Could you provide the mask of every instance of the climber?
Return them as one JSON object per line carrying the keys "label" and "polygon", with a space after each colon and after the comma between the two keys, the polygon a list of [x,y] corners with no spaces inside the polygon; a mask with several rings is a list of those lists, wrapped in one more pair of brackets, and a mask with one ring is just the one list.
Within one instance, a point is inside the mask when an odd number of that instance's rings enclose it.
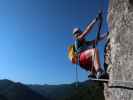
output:
{"label": "climber", "polygon": [[89,77],[93,77],[91,76],[98,78],[100,78],[104,71],[102,70],[99,59],[99,53],[97,48],[94,48],[95,46],[96,45],[102,40],[106,38],[108,34],[108,32],[102,36],[99,35],[101,34],[98,34],[96,39],[95,40],[87,41],[85,38],[85,36],[89,33],[96,23],[97,22],[99,22],[99,24],[102,20],[102,12],[100,12],[96,18],[88,25],[87,25],[86,29],[82,32],[80,29],[81,28],[74,28],[73,31],[73,35],[75,40],[75,44],[74,45],[75,51],[77,55],[76,64],[77,62],[80,66],[82,68],[90,72],[91,73],[87,76]]}

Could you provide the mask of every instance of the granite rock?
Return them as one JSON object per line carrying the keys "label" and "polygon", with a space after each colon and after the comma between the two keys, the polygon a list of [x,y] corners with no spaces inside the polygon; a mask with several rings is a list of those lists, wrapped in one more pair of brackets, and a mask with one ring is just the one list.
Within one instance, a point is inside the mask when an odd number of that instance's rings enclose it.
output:
{"label": "granite rock", "polygon": [[[108,17],[108,21],[110,33],[109,38],[110,38],[111,50],[110,59],[111,61],[108,66],[112,66],[112,69],[109,74],[110,78],[109,86],[108,87],[106,83],[105,86],[104,92],[105,96],[105,100],[133,100],[133,0],[110,0],[109,2]],[[114,80],[118,80],[122,82],[114,82]],[[130,82],[127,82],[128,81]]]}

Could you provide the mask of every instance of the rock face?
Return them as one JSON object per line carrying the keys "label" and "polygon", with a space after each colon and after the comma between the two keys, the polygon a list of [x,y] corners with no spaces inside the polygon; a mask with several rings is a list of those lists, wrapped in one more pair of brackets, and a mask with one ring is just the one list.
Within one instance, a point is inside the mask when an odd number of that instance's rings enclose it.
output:
{"label": "rock face", "polygon": [[[110,0],[109,3],[109,9],[108,20],[110,32],[110,37],[109,35],[111,47],[111,58],[110,56],[111,61],[108,66],[112,66],[112,70],[110,72],[110,84],[109,82],[110,87],[105,86],[105,100],[133,100],[133,0]],[[115,82],[112,80],[120,80],[119,82]],[[130,82],[127,82],[128,81]]]}

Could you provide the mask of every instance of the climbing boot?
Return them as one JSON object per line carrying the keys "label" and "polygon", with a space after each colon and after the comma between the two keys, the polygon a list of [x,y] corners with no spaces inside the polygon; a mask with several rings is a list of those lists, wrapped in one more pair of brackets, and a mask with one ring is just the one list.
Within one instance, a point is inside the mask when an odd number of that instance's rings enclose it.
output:
{"label": "climbing boot", "polygon": [[98,71],[96,75],[97,80],[98,79],[102,76],[102,72],[100,71]]}
{"label": "climbing boot", "polygon": [[105,72],[101,69],[100,68],[96,75],[96,78],[99,79],[103,76]]}
{"label": "climbing boot", "polygon": [[96,78],[96,77],[91,71],[88,75],[88,78],[92,79],[90,78]]}

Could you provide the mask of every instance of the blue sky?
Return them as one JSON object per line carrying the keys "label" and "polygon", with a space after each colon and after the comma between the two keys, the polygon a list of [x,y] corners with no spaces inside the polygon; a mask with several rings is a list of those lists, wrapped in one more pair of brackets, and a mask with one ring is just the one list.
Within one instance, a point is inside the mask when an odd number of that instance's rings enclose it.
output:
{"label": "blue sky", "polygon": [[[88,23],[97,15],[100,3],[102,0],[45,0],[0,0],[0,79],[7,78],[16,81],[31,84],[55,84],[70,83],[75,81],[75,66],[71,64],[67,56],[67,47],[74,42],[71,34],[74,27],[79,27],[83,30]],[[82,81],[87,79],[87,73],[82,69],[78,68],[79,74],[79,80]],[[102,43],[98,46],[100,50],[101,63],[103,63],[103,49],[104,43]],[[105,15],[107,14],[108,0],[103,0],[103,5]],[[96,28],[94,29],[89,37],[91,39],[95,37]],[[102,31],[107,31],[106,17],[105,20]]]}

